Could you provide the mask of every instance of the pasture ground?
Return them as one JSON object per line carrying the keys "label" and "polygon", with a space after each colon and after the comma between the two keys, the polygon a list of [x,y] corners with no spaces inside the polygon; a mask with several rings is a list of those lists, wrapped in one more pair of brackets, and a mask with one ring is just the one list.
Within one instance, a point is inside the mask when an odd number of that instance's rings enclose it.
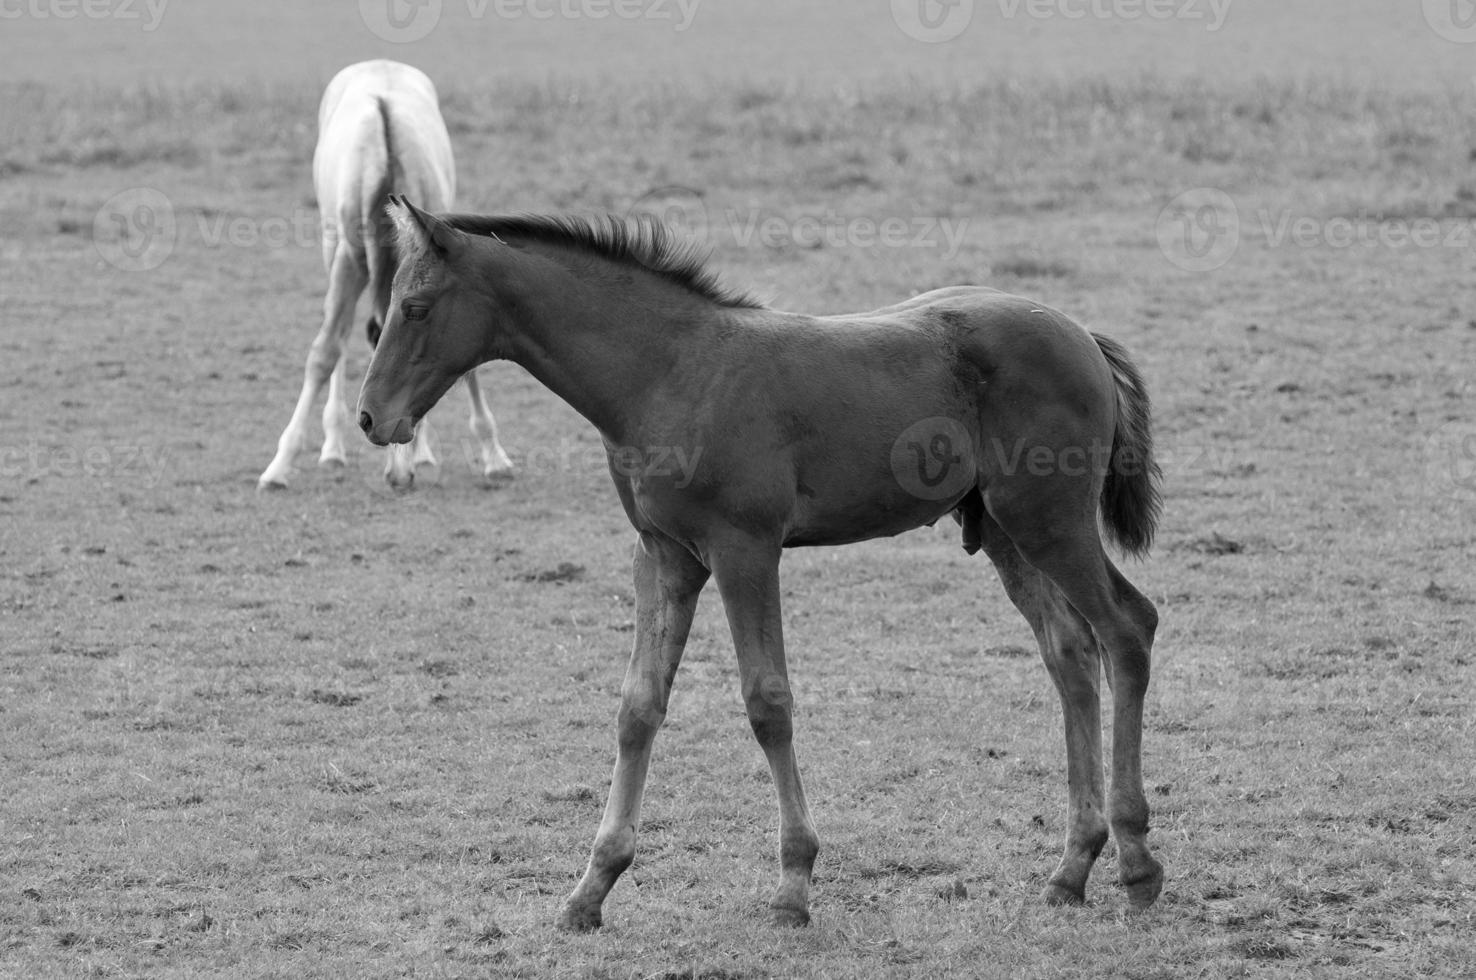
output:
{"label": "pasture ground", "polygon": [[[323,289],[308,176],[316,88],[267,84],[5,89],[0,176],[3,262],[0,397],[0,974],[14,976],[1022,977],[1471,976],[1476,877],[1476,796],[1471,763],[1476,520],[1469,483],[1476,311],[1471,302],[1476,117],[1458,93],[1387,94],[1341,83],[1247,81],[1188,88],[1145,76],[1023,89],[1004,80],[962,88],[917,84],[840,92],[792,86],[629,87],[548,81],[487,95],[443,85],[468,210],[614,210],[656,200],[712,244],[716,268],[792,310],[869,309],[936,285],[977,281],[1033,295],[1128,343],[1153,385],[1166,478],[1167,514],[1155,555],[1127,570],[1162,611],[1145,755],[1156,847],[1170,878],[1155,910],[1128,915],[1106,853],[1083,909],[1044,909],[1035,899],[1062,843],[1065,788],[1060,713],[1027,631],[982,560],[966,558],[950,526],[838,550],[791,552],[784,569],[800,755],[822,841],[810,930],[774,931],[762,911],[776,873],[773,789],[742,715],[729,641],[714,597],[705,599],[656,756],[637,864],[612,893],[600,935],[564,937],[550,923],[585,861],[613,761],[613,718],[631,621],[628,531],[586,424],[512,365],[483,369],[519,477],[487,488],[469,472],[458,396],[432,416],[444,464],[404,498],[385,491],[367,443],[346,471],[320,473],[306,453],[290,492],[261,495],[253,488],[294,399]],[[1159,246],[1165,205],[1194,187],[1230,195],[1240,243],[1217,269],[1187,272]],[[962,243],[864,241],[864,221],[965,221]],[[168,254],[126,250],[173,217]],[[777,219],[767,239],[742,238],[754,217]],[[814,224],[846,229],[834,244],[807,237]],[[1344,245],[1344,224],[1373,238]]]}

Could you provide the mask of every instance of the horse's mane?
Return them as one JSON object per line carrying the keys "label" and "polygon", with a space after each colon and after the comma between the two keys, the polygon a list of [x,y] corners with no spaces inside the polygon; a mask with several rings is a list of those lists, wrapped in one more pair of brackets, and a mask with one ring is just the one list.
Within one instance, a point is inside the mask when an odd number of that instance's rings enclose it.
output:
{"label": "horse's mane", "polygon": [[617,263],[636,266],[725,307],[760,308],[764,305],[748,293],[724,286],[716,274],[706,267],[706,252],[696,245],[680,238],[653,216],[644,214],[631,219],[607,215],[587,217],[526,214],[502,215],[449,214],[440,216],[453,228],[470,234],[534,240],[589,252]]}

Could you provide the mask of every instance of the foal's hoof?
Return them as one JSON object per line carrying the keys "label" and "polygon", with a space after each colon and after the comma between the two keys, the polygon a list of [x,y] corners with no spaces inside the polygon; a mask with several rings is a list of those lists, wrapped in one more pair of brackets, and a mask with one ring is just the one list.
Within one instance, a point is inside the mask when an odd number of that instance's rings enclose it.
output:
{"label": "foal's hoof", "polygon": [[587,933],[599,929],[602,925],[602,913],[599,907],[590,908],[572,905],[565,906],[556,924],[559,931],[575,933]]}
{"label": "foal's hoof", "polygon": [[1070,887],[1059,883],[1049,883],[1042,893],[1042,897],[1046,904],[1053,907],[1066,906],[1081,906],[1085,904],[1084,889]]}
{"label": "foal's hoof", "polygon": [[288,485],[285,479],[275,478],[260,478],[257,484],[257,491],[269,493],[288,490]]}
{"label": "foal's hoof", "polygon": [[1161,866],[1155,860],[1146,873],[1130,881],[1125,880],[1121,882],[1127,893],[1130,906],[1136,910],[1144,910],[1151,906],[1159,896],[1162,888],[1164,877]]}
{"label": "foal's hoof", "polygon": [[808,926],[810,922],[810,916],[806,908],[787,906],[771,906],[770,912],[772,921],[776,926],[797,928]]}

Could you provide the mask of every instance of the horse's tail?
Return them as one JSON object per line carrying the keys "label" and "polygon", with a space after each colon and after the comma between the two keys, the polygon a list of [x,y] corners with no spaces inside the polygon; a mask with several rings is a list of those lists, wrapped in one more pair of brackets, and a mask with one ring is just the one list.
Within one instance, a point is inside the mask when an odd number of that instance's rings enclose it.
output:
{"label": "horse's tail", "polygon": [[391,282],[398,259],[395,243],[396,237],[386,210],[390,195],[400,190],[401,176],[390,109],[384,98],[376,96],[385,164],[366,202],[367,212],[364,217],[366,259],[369,265],[371,312],[365,329],[371,347],[376,347],[387,311]]}
{"label": "horse's tail", "polygon": [[1101,493],[1100,503],[1104,524],[1109,535],[1123,550],[1132,555],[1143,555],[1151,546],[1161,511],[1160,468],[1154,457],[1150,399],[1141,375],[1123,346],[1110,338],[1093,333],[1095,340],[1111,369],[1116,394],[1117,412],[1108,470]]}

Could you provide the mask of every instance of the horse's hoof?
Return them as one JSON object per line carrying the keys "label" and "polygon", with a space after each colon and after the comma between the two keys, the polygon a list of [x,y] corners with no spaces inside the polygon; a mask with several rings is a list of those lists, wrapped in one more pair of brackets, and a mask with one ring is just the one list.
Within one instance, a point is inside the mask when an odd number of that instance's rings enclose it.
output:
{"label": "horse's hoof", "polygon": [[1164,877],[1161,867],[1155,860],[1147,873],[1131,881],[1121,881],[1127,893],[1130,906],[1136,910],[1144,910],[1151,906],[1161,893]]}
{"label": "horse's hoof", "polygon": [[1081,906],[1085,904],[1084,889],[1074,889],[1058,883],[1049,883],[1043,891],[1042,896],[1046,904],[1053,907],[1066,906]]}
{"label": "horse's hoof", "polygon": [[386,484],[393,490],[399,493],[408,493],[414,489],[415,481],[415,475],[413,471],[404,477],[397,477],[387,474],[385,477]]}
{"label": "horse's hoof", "polygon": [[326,469],[331,469],[336,470],[345,468],[347,464],[345,457],[335,455],[320,458],[318,462],[319,467]]}
{"label": "horse's hoof", "polygon": [[257,490],[260,492],[272,492],[283,491],[289,488],[285,479],[263,477],[257,481]]}
{"label": "horse's hoof", "polygon": [[490,485],[497,485],[509,482],[515,478],[517,471],[510,465],[485,468],[482,475],[485,482]]}
{"label": "horse's hoof", "polygon": [[558,931],[576,933],[589,933],[602,927],[602,913],[600,908],[579,907],[572,905],[567,905],[563,910],[556,924]]}
{"label": "horse's hoof", "polygon": [[772,922],[776,926],[796,928],[808,926],[810,922],[810,916],[807,909],[787,906],[772,906],[770,910]]}

